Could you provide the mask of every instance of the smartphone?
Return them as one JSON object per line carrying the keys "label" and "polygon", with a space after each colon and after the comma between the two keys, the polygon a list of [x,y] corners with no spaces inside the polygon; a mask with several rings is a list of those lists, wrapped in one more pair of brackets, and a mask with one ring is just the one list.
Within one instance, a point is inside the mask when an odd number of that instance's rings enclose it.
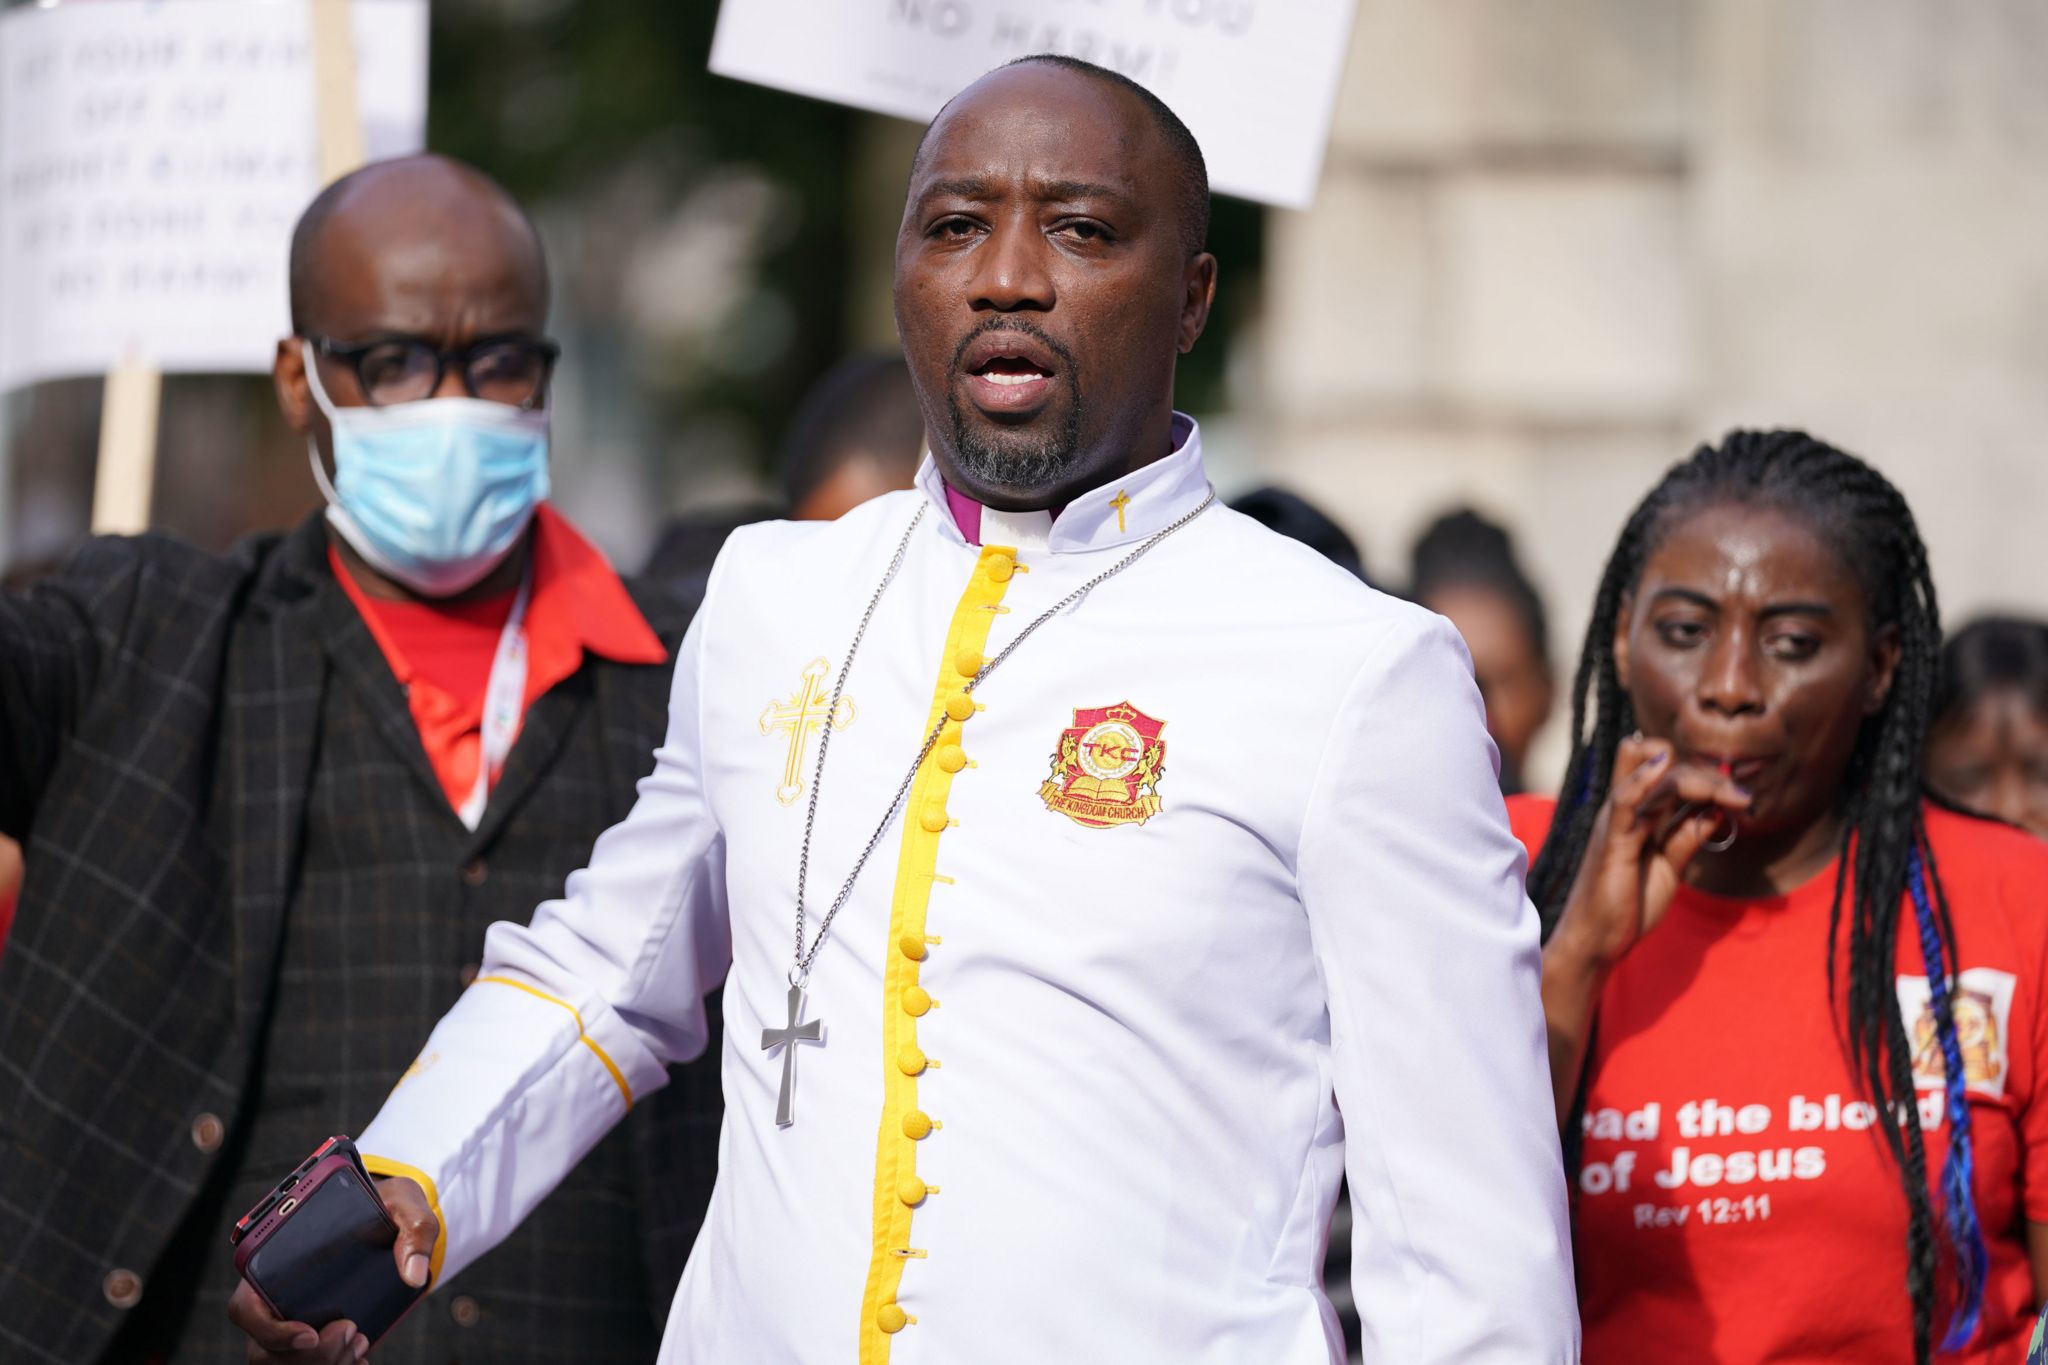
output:
{"label": "smartphone", "polygon": [[374,1345],[425,1293],[400,1279],[393,1252],[397,1233],[350,1138],[331,1136],[238,1221],[230,1235],[235,1267],[280,1318],[320,1328],[345,1317]]}

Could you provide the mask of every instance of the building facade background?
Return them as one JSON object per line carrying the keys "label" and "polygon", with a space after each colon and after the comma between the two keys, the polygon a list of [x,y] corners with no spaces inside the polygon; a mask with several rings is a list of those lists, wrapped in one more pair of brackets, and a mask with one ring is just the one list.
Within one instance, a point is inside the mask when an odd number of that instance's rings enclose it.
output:
{"label": "building facade background", "polygon": [[[2041,543],[2048,523],[2048,174],[2048,6],[2013,0],[1950,7],[1925,0],[1362,0],[1320,199],[1310,213],[1271,215],[1256,372],[1238,420],[1259,472],[1323,503],[1360,538],[1370,569],[1397,582],[1412,538],[1443,505],[1468,501],[1507,524],[1551,608],[1558,663],[1568,678],[1600,569],[1626,514],[1664,467],[1731,426],[1798,426],[1873,461],[1907,493],[1928,542],[1948,622],[1996,606],[2048,612]],[[1531,781],[1555,783],[1566,737],[1555,719]]]}

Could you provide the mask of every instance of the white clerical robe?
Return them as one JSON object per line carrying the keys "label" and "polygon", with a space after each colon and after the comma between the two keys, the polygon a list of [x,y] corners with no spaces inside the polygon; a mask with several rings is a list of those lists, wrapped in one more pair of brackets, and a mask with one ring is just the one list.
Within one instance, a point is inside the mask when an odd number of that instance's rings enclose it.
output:
{"label": "white clerical robe", "polygon": [[[705,1044],[701,996],[724,979],[723,1120],[717,1189],[672,1309],[663,1363],[1322,1365],[1343,1355],[1320,1271],[1340,1175],[1355,1201],[1353,1283],[1369,1359],[1402,1364],[1575,1361],[1578,1322],[1538,990],[1538,936],[1463,644],[1443,619],[1384,595],[1218,503],[1037,630],[968,698],[962,684],[1047,609],[1200,505],[1209,490],[1193,423],[1177,417],[1175,453],[1047,515],[983,511],[979,547],[962,537],[929,460],[917,490],[878,498],[831,524],[760,524],[732,535],[677,659],[669,733],[632,811],[531,923],[492,928],[481,971],[360,1141],[374,1169],[422,1178],[445,1224],[437,1277],[448,1278],[504,1236],[624,1112]],[[803,1021],[822,1020],[822,1040],[773,1041],[788,1026],[797,868],[809,802],[818,796],[807,883],[812,935],[933,727],[944,727],[814,960]],[[835,676],[885,569],[919,510],[898,575],[876,607],[838,706],[820,793],[812,770]],[[775,1122],[785,1068],[794,1065],[794,1124]]]}

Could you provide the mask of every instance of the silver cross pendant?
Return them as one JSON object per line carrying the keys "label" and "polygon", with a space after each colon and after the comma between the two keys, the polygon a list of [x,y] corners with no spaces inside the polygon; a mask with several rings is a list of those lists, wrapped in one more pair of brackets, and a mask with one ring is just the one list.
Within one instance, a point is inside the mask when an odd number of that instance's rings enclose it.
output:
{"label": "silver cross pendant", "polygon": [[794,1122],[793,1105],[797,1049],[796,1044],[800,1042],[822,1043],[824,1039],[823,1021],[815,1019],[799,1025],[798,1020],[802,1012],[804,993],[802,987],[791,985],[788,997],[789,1024],[784,1028],[763,1028],[761,1048],[765,1051],[780,1045],[784,1047],[781,1083],[776,1119],[778,1127],[788,1127]]}

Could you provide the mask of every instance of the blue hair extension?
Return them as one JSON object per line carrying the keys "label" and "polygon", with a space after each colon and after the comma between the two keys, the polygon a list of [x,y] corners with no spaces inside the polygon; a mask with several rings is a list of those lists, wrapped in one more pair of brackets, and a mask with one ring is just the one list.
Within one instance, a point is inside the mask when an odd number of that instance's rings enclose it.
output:
{"label": "blue hair extension", "polygon": [[1949,1001],[1950,987],[1935,912],[1926,886],[1922,856],[1916,847],[1908,853],[1909,887],[1920,937],[1945,1077],[1945,1100],[1951,1127],[1941,1180],[1945,1220],[1958,1265],[1961,1293],[1941,1350],[1958,1350],[1973,1337],[1980,1320],[1988,1265],[1988,1255],[1974,1200],[1971,1122],[1965,1087],[1966,1075]]}
{"label": "blue hair extension", "polygon": [[1578,776],[1578,781],[1570,786],[1568,796],[1561,803],[1561,808],[1554,818],[1555,823],[1561,823],[1590,800],[1598,776],[1595,753],[1592,746],[1588,746]]}

